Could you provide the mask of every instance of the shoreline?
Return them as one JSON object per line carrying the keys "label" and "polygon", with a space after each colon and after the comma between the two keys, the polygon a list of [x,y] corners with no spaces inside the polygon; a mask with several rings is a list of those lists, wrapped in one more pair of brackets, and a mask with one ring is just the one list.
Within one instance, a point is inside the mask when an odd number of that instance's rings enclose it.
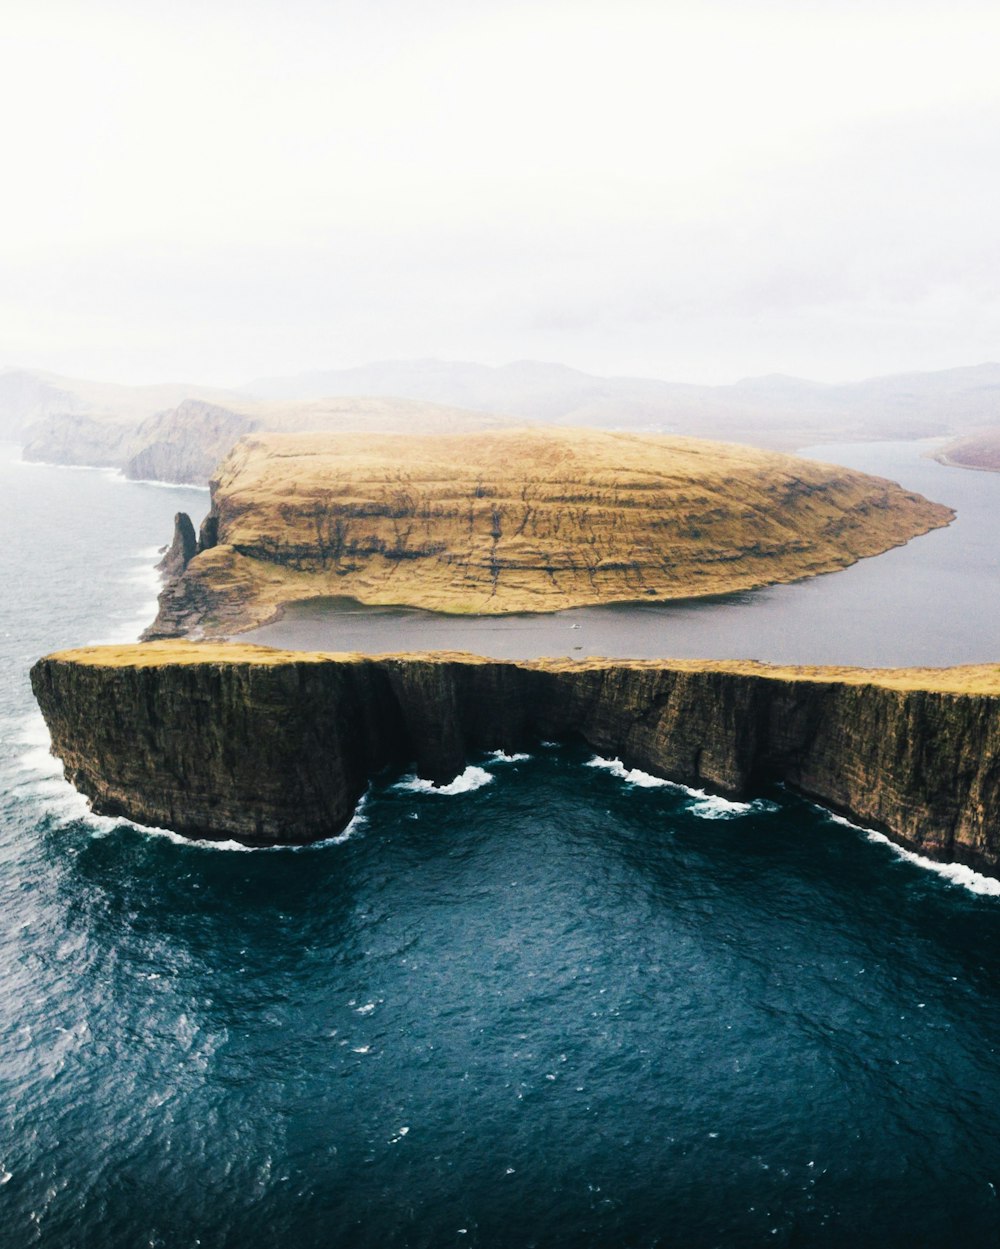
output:
{"label": "shoreline", "polygon": [[59,651],[34,664],[31,684],[68,777],[91,800],[94,811],[195,836],[263,844],[306,844],[342,831],[374,775],[388,767],[414,760],[418,776],[439,787],[451,783],[479,752],[496,748],[510,755],[540,740],[580,739],[596,753],[676,784],[743,801],[765,782],[779,782],[916,853],[989,871],[1000,864],[1000,833],[991,814],[1000,808],[1000,664],[897,670],[762,665],[750,662],[543,660],[504,663],[469,654],[399,653],[380,656],[282,651],[246,645],[162,642]]}

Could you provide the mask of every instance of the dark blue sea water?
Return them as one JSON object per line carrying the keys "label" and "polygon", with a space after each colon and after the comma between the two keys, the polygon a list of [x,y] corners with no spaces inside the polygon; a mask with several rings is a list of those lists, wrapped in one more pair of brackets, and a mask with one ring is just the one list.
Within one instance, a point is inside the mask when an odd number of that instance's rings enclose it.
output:
{"label": "dark blue sea water", "polygon": [[1000,1238],[1000,885],[968,872],[937,872],[780,790],[739,806],[656,783],[574,747],[539,744],[527,758],[480,758],[448,793],[432,793],[407,776],[380,777],[347,835],[304,851],[209,848],[89,815],[51,768],[25,677],[30,661],[52,647],[132,635],[150,614],[152,550],[168,536],[174,510],[204,510],[204,494],[123,482],[103,473],[24,466],[0,454],[0,1094],[0,1246],[7,1247],[510,1246],[995,1246]]}

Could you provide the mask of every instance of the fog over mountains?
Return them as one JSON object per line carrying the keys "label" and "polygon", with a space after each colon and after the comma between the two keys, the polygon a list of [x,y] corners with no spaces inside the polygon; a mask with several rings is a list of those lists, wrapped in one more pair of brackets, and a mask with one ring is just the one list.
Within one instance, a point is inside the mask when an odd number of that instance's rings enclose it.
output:
{"label": "fog over mountains", "polygon": [[417,360],[379,362],[360,367],[262,379],[228,389],[181,383],[136,387],[79,380],[25,370],[0,372],[0,438],[21,442],[27,458],[57,463],[117,466],[134,478],[204,483],[236,438],[256,430],[432,433],[470,431],[521,423],[541,423],[700,436],[789,450],[824,441],[956,437],[1000,427],[1000,364],[990,363],[942,371],[878,377],[834,386],[781,375],[764,375],[721,386],[692,385],[652,378],[602,377],[554,363],[521,360],[498,368],[470,362]]}
{"label": "fog over mountains", "polygon": [[654,378],[600,377],[561,365],[525,360],[494,368],[474,363],[421,360],[379,362],[360,367],[257,380],[242,388],[250,396],[275,399],[306,399],[337,395],[395,395],[546,422],[635,429],[662,427],[666,431],[715,437],[723,432],[734,439],[771,445],[793,445],[800,437],[915,437],[941,435],[1000,422],[1000,364],[990,363],[935,372],[901,374],[836,385],[776,374],[745,378],[733,385],[707,386],[672,382]]}

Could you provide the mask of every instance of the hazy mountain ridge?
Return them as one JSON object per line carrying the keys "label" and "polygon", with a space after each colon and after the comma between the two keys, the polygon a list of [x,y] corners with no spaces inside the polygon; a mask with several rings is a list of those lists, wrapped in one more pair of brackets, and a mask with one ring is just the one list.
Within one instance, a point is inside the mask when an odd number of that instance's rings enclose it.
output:
{"label": "hazy mountain ridge", "polygon": [[792,446],[833,437],[913,437],[956,434],[984,425],[1000,424],[1000,364],[988,363],[936,372],[899,374],[833,385],[775,373],[745,378],[731,385],[707,386],[636,377],[600,377],[561,365],[524,360],[495,368],[463,362],[422,361],[385,361],[353,369],[309,373],[294,377],[261,379],[244,387],[246,394],[301,398],[350,390],[407,395],[554,423],[661,429],[670,432],[731,438],[768,445]]}
{"label": "hazy mountain ridge", "polygon": [[[23,369],[0,372],[0,437],[22,441],[27,458],[70,464],[120,466],[127,475],[202,484],[238,436],[252,430],[411,432],[438,433],[490,428],[527,421],[641,432],[677,433],[788,450],[825,441],[965,436],[1000,427],[1000,364],[990,363],[935,372],[898,374],[843,384],[827,384],[780,374],[749,377],[727,386],[707,386],[636,377],[601,377],[559,364],[524,360],[497,367],[461,361],[381,361],[363,367],[264,379],[230,390],[179,383],[135,387],[73,379]],[[189,403],[207,404],[203,422]]]}

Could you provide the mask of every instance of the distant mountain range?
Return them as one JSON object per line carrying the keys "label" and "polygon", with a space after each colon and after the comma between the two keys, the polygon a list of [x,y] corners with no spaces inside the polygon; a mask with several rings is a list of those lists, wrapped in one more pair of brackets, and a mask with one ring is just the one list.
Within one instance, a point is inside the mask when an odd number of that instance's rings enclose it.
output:
{"label": "distant mountain range", "polygon": [[725,386],[701,386],[647,378],[601,377],[557,364],[525,360],[497,367],[465,362],[420,360],[379,362],[361,367],[262,379],[231,389],[176,383],[138,387],[78,380],[27,370],[0,371],[0,438],[22,441],[27,457],[58,462],[119,465],[133,476],[161,475],[170,480],[206,480],[226,441],[257,429],[436,432],[532,422],[693,435],[787,450],[826,441],[960,436],[1000,427],[1000,364],[990,363],[935,372],[907,373],[834,386],[782,375],[753,377]]}
{"label": "distant mountain range", "polygon": [[544,422],[696,434],[785,447],[806,441],[842,438],[913,437],[951,434],[1000,423],[1000,364],[991,363],[936,372],[898,374],[835,386],[777,374],[746,378],[732,385],[704,386],[645,378],[597,376],[559,365],[524,360],[495,368],[472,363],[421,360],[380,362],[356,368],[257,380],[241,389],[253,397],[288,400],[363,394],[395,395]]}

